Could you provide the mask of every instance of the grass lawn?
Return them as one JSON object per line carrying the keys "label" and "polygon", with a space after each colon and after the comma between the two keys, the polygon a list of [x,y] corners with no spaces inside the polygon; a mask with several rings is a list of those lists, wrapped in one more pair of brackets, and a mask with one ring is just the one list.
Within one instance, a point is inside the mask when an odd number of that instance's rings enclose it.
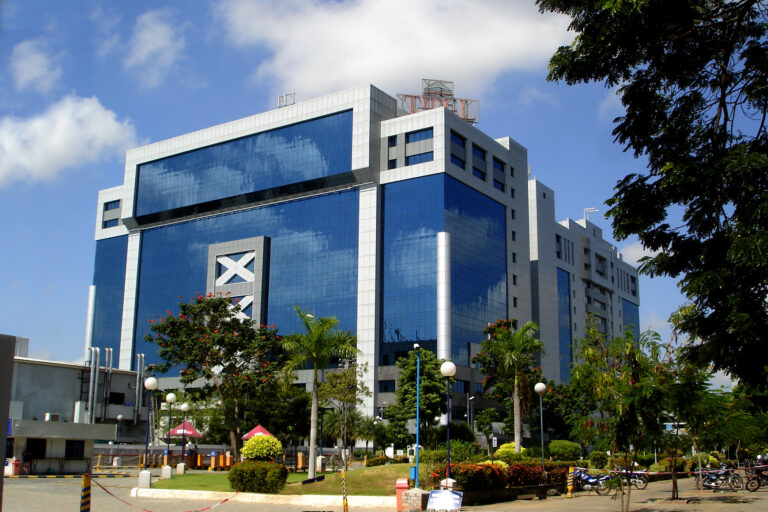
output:
{"label": "grass lawn", "polygon": [[[347,495],[376,495],[387,496],[395,494],[395,481],[399,478],[409,478],[409,464],[393,464],[371,468],[350,470],[346,472]],[[184,475],[174,475],[170,480],[160,479],[153,482],[152,487],[160,489],[182,489],[231,492],[226,472],[210,472],[208,473],[188,473]],[[288,483],[281,494],[295,495],[304,494],[341,495],[341,480],[339,472],[326,472],[324,481],[305,485],[301,485],[301,481],[306,479],[307,473],[288,473]]]}

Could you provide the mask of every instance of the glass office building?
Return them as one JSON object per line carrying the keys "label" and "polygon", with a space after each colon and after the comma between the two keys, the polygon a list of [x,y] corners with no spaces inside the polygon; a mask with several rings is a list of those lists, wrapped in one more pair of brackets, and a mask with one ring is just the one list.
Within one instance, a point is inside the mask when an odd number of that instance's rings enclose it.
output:
{"label": "glass office building", "polygon": [[[118,356],[117,367],[134,370],[140,353],[146,363],[158,362],[154,346],[143,341],[151,320],[178,309],[178,302],[202,293],[227,293],[239,299],[243,314],[258,323],[275,324],[282,335],[302,330],[294,306],[318,316],[336,316],[340,328],[355,333],[361,353],[357,361],[368,364],[367,386],[375,393],[363,406],[371,412],[392,393],[397,375],[395,362],[417,344],[458,365],[457,389],[468,393],[477,389],[482,377],[470,361],[484,339],[483,326],[500,318],[532,319],[530,273],[526,149],[509,138],[493,139],[448,109],[441,108],[406,114],[398,113],[396,100],[371,85],[325,96],[130,150],[126,156],[123,184],[100,192],[97,212],[95,272],[90,294],[87,346],[111,347]],[[553,340],[559,348],[562,336]]]}

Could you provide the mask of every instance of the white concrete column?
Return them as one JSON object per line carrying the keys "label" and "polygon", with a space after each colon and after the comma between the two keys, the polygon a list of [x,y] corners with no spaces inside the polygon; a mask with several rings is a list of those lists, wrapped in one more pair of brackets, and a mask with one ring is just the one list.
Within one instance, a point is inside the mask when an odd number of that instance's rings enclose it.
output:
{"label": "white concrete column", "polygon": [[378,301],[380,288],[379,275],[380,224],[381,212],[380,187],[376,184],[359,187],[358,251],[357,339],[357,347],[360,351],[357,364],[367,364],[368,371],[363,380],[366,386],[372,391],[372,395],[364,398],[359,408],[364,415],[375,416],[376,412],[374,407],[377,390],[377,360],[378,354],[380,305]]}
{"label": "white concrete column", "polygon": [[119,369],[124,370],[130,370],[133,356],[134,334],[134,327],[136,306],[138,281],[139,260],[141,241],[141,232],[135,232],[128,235],[124,297],[121,330],[120,350],[119,359]]}
{"label": "white concrete column", "polygon": [[437,235],[437,358],[447,360],[451,358],[451,289],[450,268],[451,264],[450,259],[450,234],[447,232],[439,232]]}
{"label": "white concrete column", "polygon": [[86,329],[84,346],[83,361],[86,361],[89,357],[89,348],[92,347],[93,332],[95,309],[96,287],[95,285],[90,285],[88,291],[87,314]]}

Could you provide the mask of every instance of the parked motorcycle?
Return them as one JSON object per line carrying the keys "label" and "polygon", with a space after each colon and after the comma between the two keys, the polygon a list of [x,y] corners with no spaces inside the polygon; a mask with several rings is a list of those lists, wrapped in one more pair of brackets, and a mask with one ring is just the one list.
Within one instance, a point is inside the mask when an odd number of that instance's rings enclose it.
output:
{"label": "parked motorcycle", "polygon": [[590,474],[585,470],[581,469],[574,469],[574,481],[576,485],[583,490],[589,491],[594,490],[598,495],[606,495],[611,490],[607,482],[614,477],[610,475],[606,475],[597,477]]}
{"label": "parked motorcycle", "polygon": [[[647,472],[647,470],[643,470],[639,471],[634,471],[630,472],[629,476],[630,480],[630,484],[635,486],[636,489],[641,490],[645,489],[648,485],[649,479]],[[615,468],[622,473],[622,477],[626,482],[627,474],[629,471],[620,466]]]}
{"label": "parked motorcycle", "polygon": [[723,489],[727,487],[734,491],[738,491],[744,488],[744,483],[742,477],[733,470],[722,464],[720,470],[704,470],[702,474],[697,467],[695,475],[697,489],[711,489],[715,491]]}
{"label": "parked motorcycle", "polygon": [[768,485],[768,467],[763,466],[761,467],[752,467],[750,471],[747,474],[747,480],[745,484],[746,491],[755,492],[762,486]]}

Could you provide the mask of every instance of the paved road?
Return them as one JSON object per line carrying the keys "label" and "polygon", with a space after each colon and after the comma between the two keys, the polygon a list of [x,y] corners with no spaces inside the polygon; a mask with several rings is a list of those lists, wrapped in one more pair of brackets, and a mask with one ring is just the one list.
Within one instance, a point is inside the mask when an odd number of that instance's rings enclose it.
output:
{"label": "paved road", "polygon": [[[646,490],[632,492],[632,511],[643,512],[768,512],[768,489],[762,488],[755,493],[698,491],[692,488],[692,480],[682,480],[681,485],[681,497],[692,498],[689,503],[679,502],[671,503],[666,500],[672,485],[668,482],[651,483]],[[79,510],[80,498],[80,481],[76,479],[5,479],[2,512],[74,512]],[[94,484],[92,492],[91,510],[95,512],[126,512],[141,510],[156,512],[183,512],[199,510],[216,504],[216,501],[142,499],[129,497],[130,488],[136,485],[136,478],[102,479],[97,481],[118,497],[128,502],[126,504],[111,496]],[[610,497],[598,496],[593,493],[579,493],[575,499],[553,497],[539,501],[518,501],[463,508],[467,512],[592,512],[615,512],[619,510],[619,503]],[[260,505],[226,502],[212,509],[217,512],[303,512],[313,507],[277,505]],[[386,512],[380,509],[361,509],[361,512]],[[332,508],[333,512],[341,512],[341,502],[338,507]]]}

